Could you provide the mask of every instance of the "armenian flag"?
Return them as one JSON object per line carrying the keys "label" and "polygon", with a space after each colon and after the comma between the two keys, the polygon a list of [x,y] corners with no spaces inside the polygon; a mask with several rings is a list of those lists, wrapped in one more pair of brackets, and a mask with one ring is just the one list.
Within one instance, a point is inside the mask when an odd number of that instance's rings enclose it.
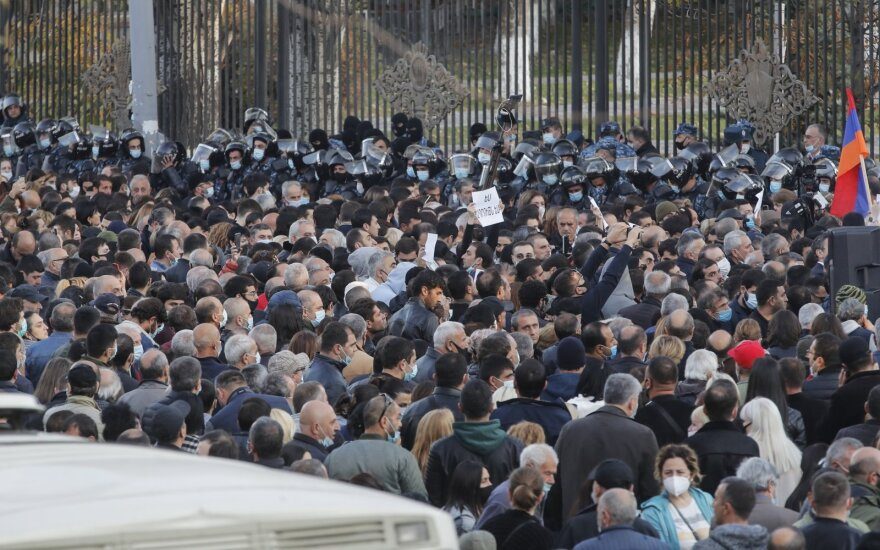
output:
{"label": "armenian flag", "polygon": [[842,217],[850,212],[857,212],[866,217],[870,210],[871,203],[864,164],[864,159],[869,153],[858,117],[851,89],[847,88],[848,110],[833,200],[830,211],[833,216]]}

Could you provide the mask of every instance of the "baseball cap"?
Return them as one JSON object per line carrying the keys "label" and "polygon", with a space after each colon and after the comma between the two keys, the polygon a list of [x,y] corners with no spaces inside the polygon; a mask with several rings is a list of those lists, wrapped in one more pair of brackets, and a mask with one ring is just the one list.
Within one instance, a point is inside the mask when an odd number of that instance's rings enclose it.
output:
{"label": "baseball cap", "polygon": [[190,411],[190,407],[188,403],[178,400],[166,405],[160,404],[156,406],[156,411],[148,428],[147,433],[156,440],[162,442],[166,442],[174,440],[185,422],[186,418]]}
{"label": "baseball cap", "polygon": [[620,126],[617,122],[613,121],[605,121],[599,128],[599,136],[613,136],[621,133]]}
{"label": "baseball cap", "polygon": [[548,117],[543,119],[541,123],[541,128],[554,127],[561,127],[560,120],[556,117]]}
{"label": "baseball cap", "polygon": [[631,468],[625,463],[618,459],[606,459],[597,465],[589,474],[587,479],[597,482],[603,489],[622,488],[628,488],[634,484],[634,475]]}
{"label": "baseball cap", "polygon": [[42,302],[46,297],[40,293],[35,286],[28,284],[24,284],[16,287],[8,294],[11,297],[17,298],[31,302],[38,303]]}
{"label": "baseball cap", "polygon": [[732,349],[728,351],[728,355],[733,358],[738,366],[744,369],[750,370],[755,360],[765,356],[766,352],[758,341],[750,340],[745,340]]}
{"label": "baseball cap", "polygon": [[100,295],[89,303],[89,304],[103,313],[110,315],[116,315],[121,309],[120,301],[119,297],[111,293],[105,293]]}
{"label": "baseball cap", "polygon": [[689,135],[697,138],[697,128],[692,124],[685,122],[681,122],[676,128],[673,133],[674,136],[683,135]]}
{"label": "baseball cap", "polygon": [[864,338],[857,336],[850,336],[841,343],[839,347],[839,355],[842,365],[849,369],[853,365],[870,354],[868,342]]}

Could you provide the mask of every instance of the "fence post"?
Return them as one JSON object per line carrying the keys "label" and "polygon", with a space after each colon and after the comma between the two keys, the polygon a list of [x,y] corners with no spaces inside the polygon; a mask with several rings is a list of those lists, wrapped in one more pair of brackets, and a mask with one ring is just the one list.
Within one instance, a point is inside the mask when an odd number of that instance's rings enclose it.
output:
{"label": "fence post", "polygon": [[582,19],[581,0],[574,0],[572,3],[572,72],[571,76],[572,80],[571,88],[572,98],[572,119],[571,130],[583,131],[583,79],[582,56],[581,33]]}
{"label": "fence post", "polygon": [[596,84],[595,118],[597,125],[607,120],[609,111],[609,89],[608,56],[607,9],[607,0],[595,0],[595,34],[596,68],[595,72]]}
{"label": "fence post", "polygon": [[258,1],[254,3],[255,9],[255,45],[254,49],[255,61],[255,75],[254,102],[256,107],[267,108],[266,71],[266,37],[267,31],[266,16],[267,2],[263,1]]}
{"label": "fence post", "polygon": [[132,80],[132,125],[144,133],[146,153],[150,157],[162,138],[158,131],[157,82],[157,68],[153,1],[141,0],[127,2],[129,7],[129,27]]}

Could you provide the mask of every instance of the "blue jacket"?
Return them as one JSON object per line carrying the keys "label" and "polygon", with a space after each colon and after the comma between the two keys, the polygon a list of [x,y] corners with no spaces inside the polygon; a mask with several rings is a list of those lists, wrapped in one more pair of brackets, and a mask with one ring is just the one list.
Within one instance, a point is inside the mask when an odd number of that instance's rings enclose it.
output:
{"label": "blue jacket", "polygon": [[667,550],[671,548],[667,543],[638,532],[630,526],[615,526],[604,529],[597,537],[583,541],[575,546],[574,550],[663,550]]}
{"label": "blue jacket", "polygon": [[553,401],[560,399],[563,401],[567,401],[572,398],[576,397],[578,382],[580,378],[580,373],[576,372],[559,371],[555,374],[550,375],[547,379],[547,384],[540,398],[546,401]]}
{"label": "blue jacket", "polygon": [[274,396],[254,393],[250,388],[243,386],[233,391],[224,407],[208,421],[204,431],[209,431],[215,429],[222,429],[231,434],[236,433],[241,431],[238,423],[238,413],[244,401],[249,398],[256,397],[266,402],[272,408],[276,408],[292,414],[290,406],[285,398],[278,396]]}
{"label": "blue jacket", "polygon": [[72,338],[72,333],[68,332],[54,332],[43,340],[34,344],[27,349],[25,363],[27,378],[36,386],[43,371],[46,365],[51,359],[56,350],[69,342]]}
{"label": "blue jacket", "polygon": [[546,440],[549,445],[554,445],[564,425],[572,420],[571,414],[563,403],[546,401],[528,398],[517,398],[500,402],[490,416],[491,420],[500,420],[501,428],[506,431],[513,425],[522,421],[527,421],[537,423],[544,429]]}
{"label": "blue jacket", "polygon": [[304,378],[304,382],[316,381],[322,384],[326,391],[329,404],[334,405],[340,396],[346,392],[347,386],[345,379],[342,374],[342,369],[346,366],[343,362],[332,359],[319,353],[314,358]]}
{"label": "blue jacket", "polygon": [[[642,504],[642,518],[654,527],[660,535],[660,539],[668,544],[674,550],[679,550],[680,548],[674,522],[668,508],[669,500],[667,493],[663,491],[660,495],[653,497]],[[711,524],[714,516],[712,495],[692,486],[689,490],[689,493],[696,503],[707,523]]]}
{"label": "blue jacket", "polygon": [[209,380],[213,382],[216,377],[222,372],[229,369],[229,365],[220,362],[217,357],[204,357],[200,358],[197,358],[201,364],[202,369],[202,373],[201,377]]}

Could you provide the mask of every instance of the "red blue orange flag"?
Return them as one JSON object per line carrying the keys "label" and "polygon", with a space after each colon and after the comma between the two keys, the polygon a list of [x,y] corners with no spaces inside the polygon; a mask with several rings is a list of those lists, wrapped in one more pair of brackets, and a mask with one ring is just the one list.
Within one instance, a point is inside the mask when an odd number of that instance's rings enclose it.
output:
{"label": "red blue orange flag", "polygon": [[870,211],[871,203],[864,166],[864,160],[869,154],[865,140],[858,117],[852,92],[847,88],[848,109],[833,201],[831,205],[830,213],[835,216],[842,217],[850,212],[857,212],[865,217]]}

